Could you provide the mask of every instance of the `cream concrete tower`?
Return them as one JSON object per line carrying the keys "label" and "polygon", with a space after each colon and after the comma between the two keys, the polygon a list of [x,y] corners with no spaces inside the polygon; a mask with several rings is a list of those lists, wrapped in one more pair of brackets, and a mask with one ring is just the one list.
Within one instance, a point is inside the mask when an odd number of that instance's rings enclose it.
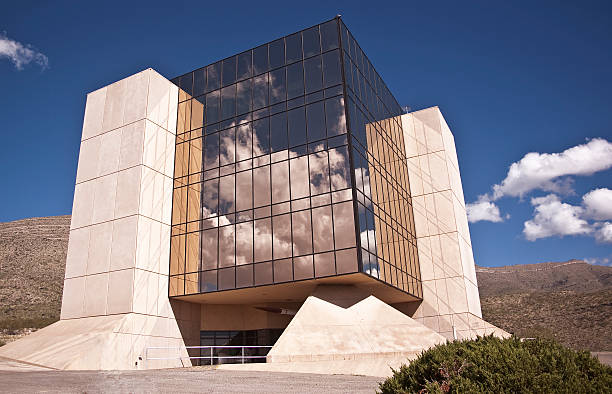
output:
{"label": "cream concrete tower", "polygon": [[504,331],[482,320],[482,316],[473,255],[454,136],[437,106],[402,115],[402,122],[415,224],[423,290],[423,301],[419,304],[413,303],[399,307],[418,321],[449,339],[459,339],[488,334],[508,335]]}
{"label": "cream concrete tower", "polygon": [[[189,341],[199,345],[199,305],[168,300],[168,272],[171,208],[178,90],[176,86],[152,69],[148,69],[88,94],[85,112],[75,190],[60,321],[0,350],[1,356],[62,369],[126,369],[141,368],[145,347],[183,347]],[[180,360],[149,361],[147,368],[182,366]]]}

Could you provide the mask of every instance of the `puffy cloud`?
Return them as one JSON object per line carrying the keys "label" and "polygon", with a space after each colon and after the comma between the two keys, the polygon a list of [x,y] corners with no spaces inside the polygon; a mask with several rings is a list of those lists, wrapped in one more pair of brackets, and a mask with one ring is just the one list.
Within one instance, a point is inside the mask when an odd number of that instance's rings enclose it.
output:
{"label": "puffy cloud", "polygon": [[591,191],[583,196],[583,205],[586,211],[585,215],[590,218],[597,220],[608,220],[612,219],[612,190],[605,188],[600,188]]}
{"label": "puffy cloud", "polygon": [[595,225],[596,229],[595,234],[595,238],[598,242],[605,243],[612,243],[612,222],[605,222],[601,223],[596,223]]}
{"label": "puffy cloud", "polygon": [[493,186],[493,193],[492,200],[496,200],[504,196],[522,197],[527,193],[536,189],[558,192],[565,192],[571,189],[571,179],[561,177],[576,175],[590,175],[597,172],[612,168],[612,143],[604,139],[596,138],[585,144],[578,145],[559,153],[542,153],[532,152],[527,154],[520,160],[511,165],[506,177],[501,183]]}
{"label": "puffy cloud", "polygon": [[0,33],[0,58],[8,58],[18,70],[23,69],[23,66],[33,62],[39,65],[43,69],[48,68],[48,57],[39,52],[29,45],[25,45],[21,43],[8,38],[5,33]]}
{"label": "puffy cloud", "polygon": [[612,259],[607,257],[603,257],[605,258],[587,258],[583,259],[589,264],[596,265],[608,266],[612,266]]}
{"label": "puffy cloud", "polygon": [[528,240],[533,241],[542,238],[554,236],[577,235],[583,235],[590,234],[593,230],[587,221],[581,218],[584,212],[583,207],[574,206],[560,201],[559,197],[553,194],[545,196],[531,199],[531,203],[534,207],[534,218],[524,223],[523,233]]}
{"label": "puffy cloud", "polygon": [[494,203],[489,201],[483,200],[479,200],[479,201],[472,203],[466,205],[467,215],[469,223],[474,223],[480,221],[501,222],[504,220],[501,215],[499,207]]}

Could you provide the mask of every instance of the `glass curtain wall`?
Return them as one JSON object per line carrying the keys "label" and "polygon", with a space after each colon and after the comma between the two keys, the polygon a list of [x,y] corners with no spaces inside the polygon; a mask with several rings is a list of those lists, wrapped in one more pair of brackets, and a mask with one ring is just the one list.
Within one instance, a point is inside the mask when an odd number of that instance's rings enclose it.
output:
{"label": "glass curtain wall", "polygon": [[361,265],[362,271],[421,299],[422,294],[413,215],[402,126],[400,117],[403,111],[346,26],[340,20],[341,43],[350,133],[351,156],[354,172],[358,217]]}
{"label": "glass curtain wall", "polygon": [[422,296],[400,116],[402,110],[342,22],[338,18],[260,46],[173,79],[179,87],[179,99],[173,201],[169,296],[176,296],[225,290],[346,274],[361,271],[415,296]]}
{"label": "glass curtain wall", "polygon": [[170,296],[174,296],[255,286],[358,272],[354,210],[337,20],[332,20],[231,57],[177,78],[174,82],[180,87],[179,99],[171,244]]}

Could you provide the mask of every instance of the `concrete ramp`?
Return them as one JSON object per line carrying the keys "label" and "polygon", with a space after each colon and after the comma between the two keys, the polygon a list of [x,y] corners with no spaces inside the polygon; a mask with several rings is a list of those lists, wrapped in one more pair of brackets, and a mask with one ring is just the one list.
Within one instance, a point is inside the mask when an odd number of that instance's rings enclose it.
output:
{"label": "concrete ramp", "polygon": [[445,338],[373,296],[361,293],[352,286],[321,286],[306,300],[268,355],[268,363],[306,362],[313,361],[410,358],[427,348],[445,342]]}
{"label": "concrete ramp", "polygon": [[[164,326],[157,328],[151,324],[153,319],[130,314],[61,320],[18,340],[0,347],[0,359],[30,364],[35,366],[63,370],[122,370],[152,368],[163,368],[191,366],[185,349],[176,338],[153,337],[149,334],[165,329],[168,324],[168,319],[158,319],[152,323]],[[165,348],[152,355],[168,359],[162,360],[150,360],[143,364],[144,349],[149,346],[160,346]],[[132,334],[138,332],[145,335]],[[179,355],[184,358],[178,360]]]}
{"label": "concrete ramp", "polygon": [[123,317],[121,314],[116,316],[108,316],[94,317],[85,319],[61,320],[35,332],[17,341],[8,344],[0,348],[0,356],[6,358],[57,369],[81,369],[88,370],[107,369],[104,364],[109,363],[108,354],[109,350],[117,351],[112,346],[114,332],[117,331]]}

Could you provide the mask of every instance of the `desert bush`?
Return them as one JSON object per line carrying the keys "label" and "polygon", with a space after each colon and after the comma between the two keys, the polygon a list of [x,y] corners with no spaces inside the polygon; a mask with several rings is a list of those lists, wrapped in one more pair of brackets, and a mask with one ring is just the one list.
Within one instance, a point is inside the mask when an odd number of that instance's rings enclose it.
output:
{"label": "desert bush", "polygon": [[36,328],[36,329],[45,327],[59,320],[58,318],[52,317],[33,317],[31,318],[12,318],[0,319],[0,329],[5,330],[9,332],[14,331],[18,331],[25,328]]}
{"label": "desert bush", "polygon": [[596,393],[612,392],[612,368],[601,363],[586,351],[574,351],[550,339],[538,339],[522,341],[515,337],[503,339],[492,336],[485,336],[472,340],[456,341],[438,345],[422,353],[418,358],[394,371],[392,376],[379,385],[380,393],[464,393],[471,392],[512,393]]}

